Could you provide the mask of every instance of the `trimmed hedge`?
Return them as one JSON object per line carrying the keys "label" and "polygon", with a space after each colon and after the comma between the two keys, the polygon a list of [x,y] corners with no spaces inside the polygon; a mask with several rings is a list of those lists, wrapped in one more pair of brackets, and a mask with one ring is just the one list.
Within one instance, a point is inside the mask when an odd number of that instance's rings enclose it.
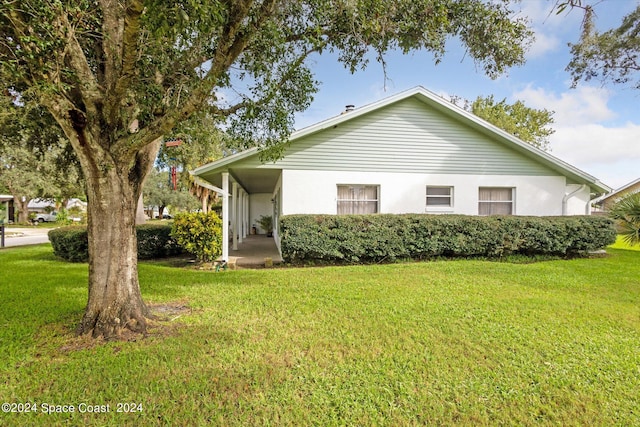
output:
{"label": "trimmed hedge", "polygon": [[[176,255],[182,253],[182,250],[171,236],[171,226],[167,224],[145,224],[136,226],[138,246],[138,259],[152,259],[166,257]],[[88,262],[88,243],[87,230],[86,226],[68,226],[51,230],[48,234],[55,255],[68,261],[73,262]]]}
{"label": "trimmed hedge", "polygon": [[499,257],[513,254],[536,255],[573,255],[602,248],[616,241],[616,233],[612,221],[606,217],[586,216],[543,217],[439,215],[417,214],[378,214],[370,215],[294,215],[281,217],[280,233],[282,256],[286,262],[295,262],[316,260],[353,263],[401,259],[424,259],[442,256],[447,257]]}

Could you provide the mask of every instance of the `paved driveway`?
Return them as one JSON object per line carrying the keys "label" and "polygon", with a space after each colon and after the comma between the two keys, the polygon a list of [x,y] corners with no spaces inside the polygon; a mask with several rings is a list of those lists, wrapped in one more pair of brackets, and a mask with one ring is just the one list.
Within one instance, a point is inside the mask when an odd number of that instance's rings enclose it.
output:
{"label": "paved driveway", "polygon": [[49,242],[48,236],[49,228],[30,227],[18,228],[5,228],[5,247],[9,247],[29,245],[45,243]]}

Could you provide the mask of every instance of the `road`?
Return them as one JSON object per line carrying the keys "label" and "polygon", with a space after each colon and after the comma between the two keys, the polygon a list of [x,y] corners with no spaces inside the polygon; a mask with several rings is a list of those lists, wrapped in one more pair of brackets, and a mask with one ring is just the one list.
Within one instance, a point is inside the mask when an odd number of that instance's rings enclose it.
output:
{"label": "road", "polygon": [[48,236],[49,228],[30,227],[18,228],[5,228],[5,247],[11,247],[29,245],[45,243],[49,242]]}

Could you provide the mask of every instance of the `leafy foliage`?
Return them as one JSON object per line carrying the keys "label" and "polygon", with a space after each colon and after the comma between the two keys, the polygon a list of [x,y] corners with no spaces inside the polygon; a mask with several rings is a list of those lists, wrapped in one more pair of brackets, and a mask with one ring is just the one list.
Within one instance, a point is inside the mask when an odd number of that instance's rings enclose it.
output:
{"label": "leafy foliage", "polygon": [[519,100],[512,104],[506,103],[506,98],[499,102],[495,101],[493,95],[485,98],[479,97],[470,105],[470,111],[477,116],[491,123],[499,128],[540,149],[547,150],[549,143],[549,138],[555,131],[549,127],[553,122],[553,112],[545,109],[540,110],[528,107],[523,102]]}
{"label": "leafy foliage", "polygon": [[517,254],[535,255],[540,254],[562,255],[573,254],[599,249],[615,242],[616,236],[612,221],[606,218],[589,216],[549,217],[494,216],[486,217],[455,215],[424,215],[416,214],[398,215],[384,214],[380,215],[298,215],[286,216],[281,219],[281,244],[283,259],[292,262],[310,260],[336,261],[349,263],[372,262],[409,258],[422,259],[441,256],[454,257],[486,256],[495,257]]}
{"label": "leafy foliage", "polygon": [[[136,230],[138,247],[138,258],[143,260],[160,258],[172,256],[180,254],[182,250],[171,236],[171,226],[166,224],[146,224],[136,226]],[[55,228],[48,233],[53,249],[55,255],[69,262],[86,262],[89,260],[87,226],[73,226]]]}
{"label": "leafy foliage", "polygon": [[640,80],[636,77],[640,69],[640,39],[638,35],[640,28],[640,5],[632,12],[624,17],[619,27],[600,33],[595,30],[595,11],[591,5],[580,6],[573,0],[570,6],[581,7],[585,12],[582,31],[579,42],[571,45],[572,59],[566,69],[571,72],[574,87],[581,80],[587,81],[597,78],[604,82],[610,81],[617,84],[624,84],[633,82],[635,88],[640,90]]}
{"label": "leafy foliage", "polygon": [[199,262],[211,262],[221,255],[222,251],[222,222],[215,212],[204,213],[199,212],[195,213],[181,213],[175,216],[172,227],[171,235],[184,250],[194,255]]}
{"label": "leafy foliage", "polygon": [[0,183],[18,200],[25,199],[25,203],[20,208],[20,222],[27,222],[27,213],[26,206],[32,198],[50,198],[63,199],[73,197],[83,193],[82,177],[77,160],[62,131],[49,112],[25,98],[17,99],[17,95],[9,93],[0,96]]}
{"label": "leafy foliage", "polygon": [[[154,169],[150,174],[147,180],[143,192],[145,206],[157,206],[162,209],[169,206],[176,208],[190,210],[198,207],[198,203],[194,196],[190,194],[184,186],[183,182],[178,182],[178,187],[175,191],[172,184],[169,181],[170,177],[168,172],[161,172]],[[182,173],[179,175],[186,175]]]}
{"label": "leafy foliage", "polygon": [[57,228],[49,231],[48,235],[55,255],[70,262],[87,262],[89,258],[88,251],[88,245],[87,230],[85,226],[70,226]]}
{"label": "leafy foliage", "polygon": [[613,205],[610,211],[610,216],[617,222],[624,241],[630,245],[640,245],[640,193],[634,193],[624,197]]}

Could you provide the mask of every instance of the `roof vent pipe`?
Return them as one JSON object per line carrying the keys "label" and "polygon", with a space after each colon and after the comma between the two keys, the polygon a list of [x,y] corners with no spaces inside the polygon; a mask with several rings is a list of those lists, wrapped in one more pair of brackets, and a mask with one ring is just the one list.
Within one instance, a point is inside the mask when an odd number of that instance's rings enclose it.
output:
{"label": "roof vent pipe", "polygon": [[345,106],[345,112],[350,112],[354,110],[355,109],[355,105],[350,104]]}

